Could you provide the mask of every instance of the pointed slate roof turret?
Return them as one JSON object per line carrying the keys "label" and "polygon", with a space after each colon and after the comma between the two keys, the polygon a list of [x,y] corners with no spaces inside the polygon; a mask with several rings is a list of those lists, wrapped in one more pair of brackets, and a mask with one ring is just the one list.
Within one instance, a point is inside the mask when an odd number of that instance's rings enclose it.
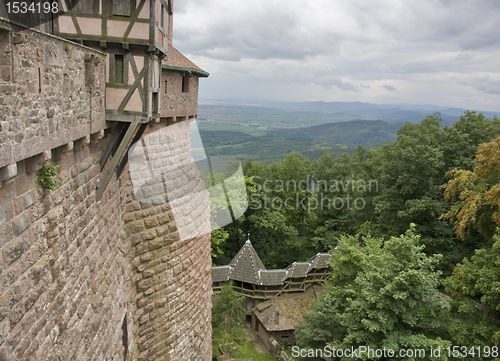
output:
{"label": "pointed slate roof turret", "polygon": [[245,282],[253,284],[259,284],[259,270],[265,270],[265,267],[259,257],[251,243],[249,239],[248,239],[230,263],[229,265],[233,269],[231,270],[230,279],[238,281]]}

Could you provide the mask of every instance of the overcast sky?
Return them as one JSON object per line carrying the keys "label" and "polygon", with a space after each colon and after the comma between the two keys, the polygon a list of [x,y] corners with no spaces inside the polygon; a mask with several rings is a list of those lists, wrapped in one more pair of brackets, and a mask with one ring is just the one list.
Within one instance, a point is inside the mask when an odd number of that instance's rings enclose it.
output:
{"label": "overcast sky", "polygon": [[471,109],[500,110],[500,0],[251,0],[174,0],[174,46],[211,75],[209,79],[200,79],[200,99],[263,99],[297,101],[359,101],[377,103],[433,104]]}

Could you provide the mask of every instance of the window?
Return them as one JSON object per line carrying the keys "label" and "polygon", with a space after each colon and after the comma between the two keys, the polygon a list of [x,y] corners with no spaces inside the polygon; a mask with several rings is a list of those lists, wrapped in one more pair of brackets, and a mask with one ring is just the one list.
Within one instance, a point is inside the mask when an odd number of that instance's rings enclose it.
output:
{"label": "window", "polygon": [[95,57],[93,56],[92,55],[90,59],[85,61],[85,86],[90,87],[92,87],[94,82],[94,71],[93,62],[95,61]]}
{"label": "window", "polygon": [[164,93],[167,94],[168,82],[168,80],[165,80],[164,83]]}
{"label": "window", "polygon": [[190,74],[185,74],[187,75],[183,75],[182,80],[182,92],[189,92],[189,82]]}
{"label": "window", "polygon": [[[96,14],[99,8],[99,1],[97,0],[90,0],[85,1],[73,1],[74,7],[72,10],[76,13],[87,14]],[[71,3],[70,6],[71,8]]]}
{"label": "window", "polygon": [[115,83],[124,83],[124,57],[123,55],[115,54],[114,57],[114,79]]}
{"label": "window", "polygon": [[163,4],[161,6],[161,26],[164,31],[165,31],[165,10]]}
{"label": "window", "polygon": [[112,3],[112,13],[113,15],[126,16],[130,16],[131,10],[131,1],[129,0],[113,0]]}
{"label": "window", "polygon": [[152,113],[157,115],[159,106],[158,108],[159,103],[158,98],[158,94],[157,92],[153,92],[152,95]]}

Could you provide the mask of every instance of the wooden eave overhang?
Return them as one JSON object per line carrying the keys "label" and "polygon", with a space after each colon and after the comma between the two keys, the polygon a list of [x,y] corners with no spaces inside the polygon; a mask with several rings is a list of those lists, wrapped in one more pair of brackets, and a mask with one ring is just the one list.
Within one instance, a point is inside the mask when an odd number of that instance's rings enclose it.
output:
{"label": "wooden eave overhang", "polygon": [[204,71],[192,68],[182,67],[172,66],[163,64],[162,67],[162,69],[170,70],[174,71],[183,72],[189,72],[197,76],[202,77],[208,77],[209,75],[209,73]]}

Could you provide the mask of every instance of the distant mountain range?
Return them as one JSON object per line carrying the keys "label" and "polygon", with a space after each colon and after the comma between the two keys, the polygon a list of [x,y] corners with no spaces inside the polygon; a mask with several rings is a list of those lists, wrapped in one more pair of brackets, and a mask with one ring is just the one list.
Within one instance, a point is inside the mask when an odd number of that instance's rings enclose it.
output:
{"label": "distant mountain range", "polygon": [[[465,109],[454,108],[431,105],[387,104],[375,104],[359,102],[286,102],[260,101],[243,103],[231,102],[218,102],[200,101],[200,115],[208,108],[227,107],[237,107],[244,112],[248,111],[252,108],[262,113],[265,109],[276,114],[277,109],[281,109],[285,114],[296,115],[302,115],[302,118],[312,118],[316,117],[320,122],[312,121],[309,123],[315,124],[330,122],[354,120],[382,120],[392,124],[409,122],[418,123],[428,115],[440,111],[444,126],[450,125],[459,119],[462,114],[464,114]],[[476,109],[470,109],[483,113],[486,117],[491,119],[495,115],[500,116],[500,112],[484,111]]]}

